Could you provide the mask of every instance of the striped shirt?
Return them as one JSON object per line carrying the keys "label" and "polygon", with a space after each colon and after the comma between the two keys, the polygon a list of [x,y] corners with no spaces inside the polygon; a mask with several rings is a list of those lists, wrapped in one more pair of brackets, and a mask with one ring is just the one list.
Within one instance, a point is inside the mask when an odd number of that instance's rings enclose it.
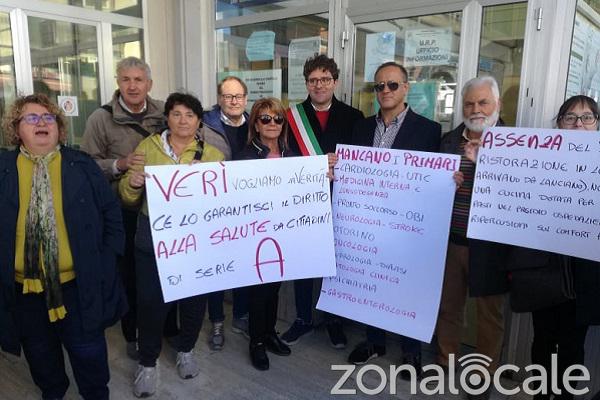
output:
{"label": "striped shirt", "polygon": [[376,120],[376,129],[374,134],[373,147],[382,148],[391,148],[400,129],[404,120],[408,110],[408,107],[405,103],[405,107],[404,111],[394,118],[386,128],[386,126],[381,115],[381,111],[377,113]]}
{"label": "striped shirt", "polygon": [[470,207],[473,185],[475,169],[475,164],[464,156],[465,146],[468,140],[463,132],[459,146],[459,155],[461,156],[461,160],[459,170],[464,174],[464,182],[456,191],[452,213],[451,225],[450,232],[452,233],[466,238]]}

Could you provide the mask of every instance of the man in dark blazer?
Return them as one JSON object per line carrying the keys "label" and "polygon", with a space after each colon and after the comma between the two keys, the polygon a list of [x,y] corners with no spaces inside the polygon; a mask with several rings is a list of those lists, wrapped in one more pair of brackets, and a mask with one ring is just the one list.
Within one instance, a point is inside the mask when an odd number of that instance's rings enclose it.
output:
{"label": "man in dark blazer", "polygon": [[[404,67],[394,62],[388,62],[379,66],[375,73],[375,90],[380,108],[378,113],[357,123],[353,130],[351,144],[355,145],[406,150],[435,152],[439,150],[441,134],[441,125],[419,115],[412,111],[405,101],[409,90],[408,75]],[[385,354],[385,331],[368,325],[367,330],[367,341],[359,343],[349,356],[349,362],[356,364],[363,364],[374,358]],[[420,341],[403,336],[401,343],[403,355],[402,364],[409,364],[415,367],[419,375],[421,370],[421,360]],[[407,371],[401,371],[401,378],[406,379],[411,379]]]}
{"label": "man in dark blazer", "polygon": [[[362,112],[340,101],[333,95],[338,84],[339,70],[334,60],[322,54],[307,59],[304,65],[303,74],[305,79],[308,96],[304,102],[291,106],[287,113],[292,133],[289,137],[291,151],[304,156],[311,155],[329,155],[330,166],[334,166],[336,159],[335,152],[337,144],[349,144],[353,127],[358,121],[365,118]],[[295,344],[303,336],[313,332],[312,320],[313,300],[313,279],[294,280],[295,301],[297,317],[294,323],[280,338],[289,345]],[[341,319],[328,314],[325,319],[332,347],[339,349],[345,348],[347,340],[342,328]]]}
{"label": "man in dark blazer", "polygon": [[[504,336],[504,309],[505,295],[508,289],[508,280],[505,266],[509,252],[509,246],[504,244],[466,238],[475,169],[473,154],[465,156],[465,150],[478,145],[483,131],[488,127],[503,125],[499,115],[501,104],[498,85],[493,77],[485,76],[472,79],[466,82],[462,90],[462,103],[463,123],[442,137],[440,152],[462,155],[459,170],[463,175],[463,183],[457,190],[454,200],[441,301],[436,328],[437,346],[437,363],[447,370],[449,359],[449,355],[453,353],[458,360],[463,328],[464,313],[467,294],[475,300],[477,311],[477,339],[476,352],[490,358],[488,369],[493,373],[499,364]],[[490,396],[490,389],[479,395],[468,395],[469,400],[487,400]]]}

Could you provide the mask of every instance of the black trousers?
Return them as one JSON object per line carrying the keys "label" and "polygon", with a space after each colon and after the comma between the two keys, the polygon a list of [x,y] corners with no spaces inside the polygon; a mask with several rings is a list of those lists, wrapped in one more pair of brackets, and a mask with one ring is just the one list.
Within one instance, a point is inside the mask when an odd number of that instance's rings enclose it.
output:
{"label": "black trousers", "polygon": [[121,318],[121,327],[124,338],[128,342],[135,342],[137,339],[137,326],[136,322],[137,316],[137,312],[135,262],[135,248],[134,242],[137,223],[137,212],[132,210],[122,208],[122,214],[126,240],[124,254],[118,258],[118,264],[126,294],[129,306],[129,311]]}
{"label": "black trousers", "polygon": [[[531,352],[532,363],[544,366],[550,375],[552,354],[557,354],[557,362],[559,382],[558,387],[562,391],[562,395],[557,395],[553,399],[573,399],[573,395],[566,392],[562,383],[562,377],[566,369],[572,364],[584,364],[584,347],[588,326],[576,325],[576,308],[575,301],[574,300],[532,312],[534,336]],[[537,400],[550,399],[550,394],[544,395],[540,394],[533,397]]]}
{"label": "black trousers", "polygon": [[[124,255],[118,257],[118,264],[129,307],[128,312],[121,318],[121,328],[123,336],[127,342],[137,342],[137,291],[135,257],[135,237],[137,226],[138,212],[130,209],[122,208],[122,214],[126,240]],[[169,311],[164,327],[164,337],[170,337],[178,335],[177,318],[177,308],[175,304]]]}
{"label": "black trousers", "polygon": [[249,308],[249,332],[251,344],[264,343],[266,335],[275,334],[275,327],[277,319],[278,301],[278,297],[281,281],[252,286],[248,288]]}
{"label": "black trousers", "polygon": [[154,367],[161,351],[163,327],[173,303],[177,303],[179,308],[180,330],[177,345],[177,351],[188,352],[193,349],[198,338],[204,317],[206,307],[207,295],[199,295],[168,303],[164,302],[154,254],[136,248],[136,260],[137,292],[138,311],[137,315],[138,335],[139,363],[146,367]]}

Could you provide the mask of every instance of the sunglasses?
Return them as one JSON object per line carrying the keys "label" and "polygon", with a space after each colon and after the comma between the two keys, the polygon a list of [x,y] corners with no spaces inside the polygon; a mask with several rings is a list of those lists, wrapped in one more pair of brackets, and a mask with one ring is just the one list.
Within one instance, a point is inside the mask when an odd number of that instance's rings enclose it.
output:
{"label": "sunglasses", "polygon": [[258,116],[258,121],[260,121],[262,125],[267,125],[273,120],[274,123],[278,125],[282,125],[284,122],[284,117],[280,115],[273,116],[265,114]]}
{"label": "sunglasses", "polygon": [[31,113],[32,114],[27,114],[20,118],[19,121],[24,120],[27,124],[32,125],[36,125],[42,120],[47,124],[52,124],[56,123],[56,118],[58,117],[54,114],[49,113],[45,113],[40,115]]}
{"label": "sunglasses", "polygon": [[399,89],[400,84],[404,84],[405,82],[388,81],[386,82],[381,82],[374,84],[374,88],[376,92],[382,92],[385,88],[386,84],[390,91],[395,91]]}

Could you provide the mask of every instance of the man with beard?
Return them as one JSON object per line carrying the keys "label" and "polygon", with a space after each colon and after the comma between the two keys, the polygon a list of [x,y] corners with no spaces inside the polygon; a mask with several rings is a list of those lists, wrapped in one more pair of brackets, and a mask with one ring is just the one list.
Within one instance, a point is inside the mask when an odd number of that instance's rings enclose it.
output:
{"label": "man with beard", "polygon": [[[507,285],[506,273],[499,268],[503,262],[502,255],[506,253],[500,249],[505,245],[470,239],[466,236],[475,169],[475,164],[470,160],[479,143],[482,134],[487,128],[503,124],[499,118],[500,102],[498,85],[494,78],[486,76],[472,79],[466,83],[462,90],[464,122],[455,129],[445,134],[442,139],[440,151],[444,153],[461,154],[460,170],[465,178],[462,184],[457,190],[454,201],[442,294],[436,331],[438,352],[437,361],[446,371],[448,366],[448,356],[455,353],[457,360],[460,346],[467,292],[475,298],[477,309],[477,335],[476,352],[488,356],[492,360],[488,369],[492,372],[496,370],[500,358],[504,333],[504,302]],[[488,399],[490,395],[489,390],[481,395],[468,395],[468,399]],[[465,157],[465,148],[469,157]]]}

